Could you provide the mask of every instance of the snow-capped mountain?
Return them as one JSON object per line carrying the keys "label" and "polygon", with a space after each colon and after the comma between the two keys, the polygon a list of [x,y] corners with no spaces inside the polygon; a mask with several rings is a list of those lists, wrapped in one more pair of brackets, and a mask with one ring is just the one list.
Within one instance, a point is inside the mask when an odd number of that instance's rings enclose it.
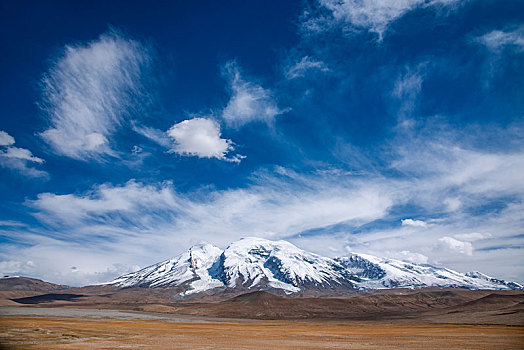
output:
{"label": "snow-capped mountain", "polygon": [[231,244],[224,250],[210,244],[196,245],[178,257],[145,268],[137,272],[126,274],[107,284],[122,287],[178,287],[182,289],[181,297],[202,292],[210,293],[226,290],[272,290],[290,294],[314,291],[329,293],[348,291],[357,289],[412,288],[429,286],[452,287],[475,289],[523,289],[522,285],[493,278],[477,272],[464,274],[449,269],[426,265],[415,264],[397,260],[380,258],[368,255],[358,254],[332,259],[304,251],[286,241],[272,241],[259,238],[245,238]]}
{"label": "snow-capped mountain", "polygon": [[257,238],[246,238],[233,243],[223,251],[219,248],[209,244],[193,246],[189,250],[178,257],[145,268],[137,272],[124,275],[109,283],[122,287],[140,286],[145,287],[162,287],[183,286],[187,288],[183,295],[187,295],[219,288],[225,288],[251,290],[263,289],[268,290],[281,290],[287,294],[299,292],[306,289],[354,289],[352,278],[359,279],[339,263],[332,259],[306,252],[285,241],[273,241]]}
{"label": "snow-capped mountain", "polygon": [[266,286],[271,288],[282,289],[289,292],[298,292],[304,289],[332,289],[341,287],[354,288],[351,272],[334,260],[301,250],[289,242],[283,241],[273,241],[257,238],[248,238],[233,243],[223,252],[218,268],[221,274],[222,280],[229,288],[241,287],[249,289]]}
{"label": "snow-capped mountain", "polygon": [[380,258],[364,254],[353,254],[348,257],[343,257],[334,259],[346,268],[356,274],[360,277],[360,281],[356,283],[360,288],[371,289],[400,288],[411,288],[431,286],[476,289],[522,289],[523,286],[515,282],[508,282],[490,277],[481,273],[475,272],[471,272],[464,274],[458,272],[450,269],[437,267],[426,264],[416,264],[398,260],[386,258]]}
{"label": "snow-capped mountain", "polygon": [[210,244],[194,245],[186,252],[175,258],[167,260],[145,268],[136,272],[124,275],[109,283],[122,287],[130,287],[135,286],[155,288],[160,287],[187,286],[189,290],[201,291],[225,286],[214,272],[213,266],[220,258],[223,251],[219,248]]}

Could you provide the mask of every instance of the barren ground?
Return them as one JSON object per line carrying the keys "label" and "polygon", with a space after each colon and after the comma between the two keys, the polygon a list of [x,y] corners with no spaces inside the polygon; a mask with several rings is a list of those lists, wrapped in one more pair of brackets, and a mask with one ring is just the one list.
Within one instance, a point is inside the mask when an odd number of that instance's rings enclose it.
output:
{"label": "barren ground", "polygon": [[66,317],[4,316],[0,318],[0,348],[5,349],[108,349],[125,348],[180,349],[392,349],[524,349],[524,326],[484,325],[459,325],[406,323],[306,320],[306,321],[218,319],[206,318],[174,321],[167,319],[160,320],[140,319],[90,318]]}
{"label": "barren ground", "polygon": [[240,295],[212,296],[184,301],[172,300],[177,291],[170,289],[146,289],[142,288],[120,289],[96,286],[81,288],[38,290],[41,286],[33,283],[29,289],[0,291],[0,349],[148,349],[448,349],[524,349],[524,293],[520,291],[499,291],[428,288],[417,290],[392,290],[358,293],[322,298],[309,297],[284,298],[264,292],[254,292]]}

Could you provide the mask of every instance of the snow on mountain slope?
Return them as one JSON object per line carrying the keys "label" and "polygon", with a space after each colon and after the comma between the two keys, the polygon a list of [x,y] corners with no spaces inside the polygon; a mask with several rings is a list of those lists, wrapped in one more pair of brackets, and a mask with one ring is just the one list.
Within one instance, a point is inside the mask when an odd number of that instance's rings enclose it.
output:
{"label": "snow on mountain slope", "polygon": [[497,284],[498,285],[504,285],[508,287],[508,289],[524,289],[524,285],[520,284],[516,282],[500,280],[484,274],[480,272],[476,271],[472,272],[469,272],[465,274],[467,276],[473,278],[479,279]]}
{"label": "snow on mountain slope", "polygon": [[278,290],[288,294],[314,290],[326,293],[357,289],[412,288],[429,286],[452,287],[475,289],[523,289],[522,285],[493,278],[477,272],[464,274],[445,268],[410,263],[393,259],[385,259],[363,254],[356,254],[346,257],[332,259],[304,251],[285,241],[273,241],[257,238],[245,238],[231,244],[224,250],[210,244],[196,245],[178,257],[145,268],[137,272],[124,275],[108,283],[120,287],[182,287],[181,297],[202,292],[214,293],[220,290]]}
{"label": "snow on mountain slope", "polygon": [[257,238],[246,238],[231,244],[224,252],[222,264],[224,282],[229,288],[240,287],[246,287],[250,289],[256,286],[269,287],[285,290],[291,292],[297,292],[304,288],[330,289],[342,286],[349,288],[354,287],[350,281],[351,273],[345,269],[338,263],[332,259],[306,252],[285,241],[273,241]]}
{"label": "snow on mountain slope", "polygon": [[142,286],[147,287],[163,287],[187,285],[189,290],[185,293],[197,292],[223,286],[222,282],[210,274],[210,269],[222,253],[221,249],[210,244],[194,245],[186,252],[176,258],[164,261],[135,272],[124,275],[109,283],[122,287]]}
{"label": "snow on mountain slope", "polygon": [[223,251],[212,245],[201,245],[192,247],[185,253],[176,258],[165,261],[145,268],[137,272],[124,275],[109,283],[121,287],[141,286],[154,288],[160,287],[183,286],[187,288],[181,295],[188,295],[217,288],[233,288],[249,290],[258,289],[274,289],[281,290],[287,293],[294,293],[307,289],[334,289],[339,288],[350,289],[354,288],[351,278],[358,278],[333,259],[319,256],[315,254],[306,252],[285,241],[273,241],[257,238],[246,238],[233,243]]}
{"label": "snow on mountain slope", "polygon": [[463,274],[450,269],[437,267],[425,264],[416,264],[393,259],[380,258],[364,254],[353,254],[348,257],[336,258],[343,266],[357,274],[361,280],[357,284],[360,288],[371,289],[399,288],[404,287],[410,288],[430,286],[448,287],[452,287],[474,289],[522,289],[521,285],[517,283],[500,280],[495,279],[480,273],[471,273]]}

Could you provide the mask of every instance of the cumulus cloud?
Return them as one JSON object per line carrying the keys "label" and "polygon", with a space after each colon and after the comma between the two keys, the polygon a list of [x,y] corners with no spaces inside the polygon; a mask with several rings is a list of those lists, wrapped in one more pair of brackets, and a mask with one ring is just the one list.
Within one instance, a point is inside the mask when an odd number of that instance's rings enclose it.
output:
{"label": "cumulus cloud", "polygon": [[330,17],[326,18],[326,16],[309,18],[304,24],[307,30],[313,30],[315,31],[324,30],[340,23],[348,24],[353,29],[364,29],[378,34],[380,41],[391,23],[392,23],[414,9],[432,6],[442,6],[457,3],[457,0],[392,0],[388,1],[366,0],[319,0],[319,4],[330,12]]}
{"label": "cumulus cloud", "polygon": [[321,61],[315,60],[308,56],[304,56],[301,60],[288,68],[284,76],[288,79],[294,79],[305,76],[306,72],[310,70],[318,70],[324,72],[330,71],[325,63]]}
{"label": "cumulus cloud", "polygon": [[486,46],[489,50],[494,51],[499,51],[504,47],[511,46],[519,50],[524,50],[524,26],[521,26],[516,29],[507,31],[495,30],[485,34],[475,40],[480,43]]}
{"label": "cumulus cloud", "polygon": [[259,121],[269,124],[273,123],[275,117],[287,111],[281,110],[278,106],[271,91],[262,87],[258,84],[244,79],[241,75],[240,70],[236,62],[228,62],[224,68],[224,74],[229,81],[230,85],[231,96],[227,105],[223,110],[221,116],[229,127],[240,127],[250,122]]}
{"label": "cumulus cloud", "polygon": [[422,227],[426,227],[427,225],[428,224],[424,221],[420,220],[409,219],[409,218],[407,219],[403,219],[401,222],[402,226]]}
{"label": "cumulus cloud", "polygon": [[14,144],[15,142],[14,138],[4,131],[0,131],[0,146],[8,146]]}
{"label": "cumulus cloud", "polygon": [[234,149],[231,140],[221,138],[220,124],[210,119],[202,118],[192,118],[194,119],[185,120],[172,126],[167,132],[168,136],[174,141],[170,151],[181,155],[196,156],[202,158],[216,158],[222,160],[227,160],[236,162],[240,162],[243,156],[237,155],[232,158],[227,158],[226,154]]}
{"label": "cumulus cloud", "polygon": [[44,171],[36,169],[30,165],[33,163],[41,164],[45,161],[38,157],[34,156],[30,150],[13,146],[15,143],[15,139],[4,131],[0,131],[0,166],[18,171],[23,175],[30,177],[47,177],[48,173]]}
{"label": "cumulus cloud", "polygon": [[473,247],[471,243],[458,240],[454,238],[448,236],[444,236],[446,237],[443,237],[438,240],[440,245],[441,246],[452,251],[471,256],[473,252]]}
{"label": "cumulus cloud", "polygon": [[105,155],[116,155],[111,146],[111,136],[130,116],[137,104],[144,100],[144,94],[141,89],[143,71],[148,65],[150,60],[147,50],[136,41],[127,39],[113,31],[103,35],[98,39],[83,45],[79,44],[66,46],[62,54],[55,62],[43,79],[43,101],[42,108],[48,118],[49,128],[40,134],[57,154],[81,160],[95,159]]}

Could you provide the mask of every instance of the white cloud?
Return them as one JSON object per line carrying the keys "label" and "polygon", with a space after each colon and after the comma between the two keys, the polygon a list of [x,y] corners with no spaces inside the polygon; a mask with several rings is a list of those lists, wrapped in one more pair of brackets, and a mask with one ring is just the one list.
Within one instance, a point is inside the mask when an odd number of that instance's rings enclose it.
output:
{"label": "white cloud", "polygon": [[305,76],[306,72],[310,70],[318,70],[324,72],[330,71],[324,62],[315,60],[308,56],[304,56],[301,60],[288,68],[284,76],[288,79],[293,79]]}
{"label": "white cloud", "polygon": [[417,220],[411,219],[407,218],[409,219],[403,219],[401,222],[402,226],[406,226],[421,227],[426,227],[427,225],[427,223],[421,220]]}
{"label": "white cloud", "polygon": [[395,83],[393,92],[393,96],[402,99],[413,99],[420,92],[423,80],[422,75],[419,70],[413,71],[408,69],[408,71],[399,78]]}
{"label": "white cloud", "polygon": [[493,237],[494,236],[490,233],[471,232],[473,233],[468,233],[458,234],[454,235],[454,237],[460,240],[469,242],[481,240]]}
{"label": "white cloud", "polygon": [[512,46],[520,50],[524,50],[524,25],[514,30],[508,31],[495,30],[488,33],[476,39],[478,43],[479,42],[485,45],[489,50],[494,51],[498,51],[507,46]]}
{"label": "white cloud", "polygon": [[[441,210],[445,208],[450,211],[465,209],[477,203],[483,203],[490,199],[506,196],[516,196],[524,199],[524,183],[521,179],[521,175],[524,171],[524,153],[518,140],[521,136],[520,132],[510,127],[509,129],[485,128],[474,126],[469,130],[463,130],[458,134],[446,129],[446,124],[441,124],[438,132],[431,134],[429,130],[419,126],[401,131],[394,146],[397,155],[391,163],[391,168],[399,172],[414,182],[410,191],[416,191],[419,203],[423,203],[433,210]],[[507,142],[504,151],[484,150],[471,146],[475,144],[481,144],[484,137],[498,137],[501,141],[504,136]]]}
{"label": "white cloud", "polygon": [[132,127],[134,131],[151,140],[161,146],[168,148],[172,146],[172,141],[169,137],[164,131],[150,127],[140,125],[136,122],[132,122]]}
{"label": "white cloud", "polygon": [[7,147],[4,151],[0,151],[2,153],[0,153],[2,157],[19,159],[37,163],[43,163],[44,161],[43,159],[36,157],[32,155],[31,151],[28,150],[23,148],[13,147]]}
{"label": "white cloud", "polygon": [[20,272],[25,273],[31,271],[34,266],[34,263],[30,260],[25,262],[13,260],[8,260],[10,261],[1,261],[0,264],[0,275],[2,276],[15,274],[20,276]]}
{"label": "white cloud", "polygon": [[222,117],[228,126],[233,127],[240,127],[250,122],[259,121],[271,124],[276,116],[287,111],[282,110],[278,107],[271,91],[253,82],[248,81],[242,78],[240,71],[236,62],[229,62],[224,69],[224,73],[230,82],[231,97],[227,105],[222,112]]}
{"label": "white cloud", "polygon": [[[350,245],[353,251],[445,266],[464,272],[478,270],[498,277],[524,280],[524,265],[521,261],[523,240],[521,236],[524,225],[524,186],[521,179],[524,167],[520,132],[513,130],[468,129],[458,134],[448,134],[440,123],[438,131],[428,136],[428,130],[418,126],[412,134],[405,130],[389,149],[394,155],[389,167],[382,172],[368,170],[363,177],[361,171],[318,171],[308,174],[298,174],[291,169],[277,168],[273,172],[263,171],[252,174],[250,182],[243,187],[221,190],[205,187],[186,194],[179,192],[170,183],[144,184],[132,181],[122,185],[99,185],[84,193],[70,194],[42,193],[36,200],[27,202],[47,231],[16,227],[0,227],[0,234],[12,240],[20,241],[32,249],[0,249],[0,260],[34,261],[41,271],[52,271],[56,266],[44,259],[45,254],[59,254],[63,244],[83,258],[85,263],[75,261],[74,255],[61,255],[81,270],[88,271],[88,259],[100,259],[100,265],[87,275],[91,281],[109,277],[112,264],[143,266],[176,255],[189,246],[204,240],[223,246],[241,237],[258,236],[274,239],[288,239],[305,249],[328,255],[344,255],[343,247]],[[474,149],[468,137],[484,139],[490,135],[495,135],[504,141],[504,151]],[[395,216],[399,208],[415,208],[419,212],[431,214],[432,219],[425,221]],[[450,210],[447,198],[461,204]],[[74,247],[71,242],[88,243],[87,248]],[[69,272],[52,279],[65,282]],[[401,225],[395,225],[402,220],[407,220]]]}
{"label": "white cloud", "polygon": [[400,103],[398,114],[399,120],[399,126],[410,127],[413,122],[409,119],[414,112],[419,95],[422,88],[422,84],[424,79],[424,69],[427,64],[425,63],[421,63],[414,67],[406,67],[405,72],[402,73],[395,82],[392,92],[392,96],[397,99]]}
{"label": "white cloud", "polygon": [[4,131],[0,131],[0,166],[18,171],[24,176],[33,177],[47,177],[48,173],[29,166],[32,163],[42,164],[44,160],[33,155],[32,152],[27,149],[13,146],[15,142],[14,138]]}
{"label": "white cloud", "polygon": [[473,252],[473,247],[471,243],[458,240],[448,236],[444,236],[446,237],[443,237],[438,240],[440,245],[452,251],[471,256]]}
{"label": "white cloud", "polygon": [[14,138],[4,131],[1,131],[0,129],[0,146],[8,146],[14,144],[15,142]]}
{"label": "white cloud", "polygon": [[395,255],[394,257],[401,260],[410,262],[418,264],[425,264],[428,262],[428,258],[426,255],[406,250],[403,250],[396,254]]}
{"label": "white cloud", "polygon": [[333,18],[317,17],[310,19],[305,23],[306,29],[317,31],[326,29],[338,23],[345,23],[350,25],[354,29],[365,29],[378,34],[380,41],[389,26],[389,25],[409,12],[417,8],[432,6],[442,6],[457,3],[459,0],[353,0],[319,0],[320,5],[329,10]]}
{"label": "white cloud", "polygon": [[[50,240],[37,246],[23,249],[17,249],[18,255],[15,260],[0,261],[0,272],[4,275],[19,275],[40,278],[47,281],[75,286],[96,284],[102,281],[108,281],[116,276],[140,269],[136,264],[125,265],[114,262],[114,256],[120,259],[122,255],[115,251],[113,257],[103,253],[96,253],[78,244],[72,243],[68,244]],[[14,247],[7,247],[2,254],[14,255]]]}
{"label": "white cloud", "polygon": [[167,132],[168,136],[171,137],[174,142],[170,151],[181,155],[196,156],[202,158],[216,158],[222,160],[227,160],[236,162],[240,162],[243,156],[237,155],[232,158],[227,158],[226,154],[234,149],[231,140],[221,138],[220,124],[210,119],[202,118],[192,118],[194,119],[185,120],[172,126]]}
{"label": "white cloud", "polygon": [[235,149],[231,140],[221,138],[221,134],[220,125],[215,121],[209,118],[195,117],[173,125],[170,129],[165,132],[161,130],[150,127],[138,125],[135,121],[133,124],[133,130],[163,147],[167,148],[171,152],[184,156],[196,156],[200,158],[212,158],[239,163],[245,156],[238,154],[228,157],[227,154]]}
{"label": "white cloud", "polygon": [[132,113],[135,106],[144,101],[144,95],[141,90],[142,79],[141,73],[149,63],[148,51],[135,41],[126,39],[114,32],[110,32],[101,36],[98,40],[82,45],[66,46],[63,53],[56,61],[43,80],[43,110],[47,115],[50,127],[40,134],[48,142],[56,153],[76,159],[95,159],[104,155],[116,155],[110,144],[112,135]]}
{"label": "white cloud", "polygon": [[[276,239],[290,237],[304,231],[346,222],[358,225],[383,217],[392,201],[383,189],[372,184],[344,183],[339,181],[294,175],[290,178],[261,173],[257,175],[255,184],[247,188],[218,191],[201,191],[185,195],[176,191],[171,183],[145,185],[132,181],[120,186],[100,185],[82,194],[63,194],[43,193],[35,200],[26,202],[33,209],[36,217],[50,229],[43,234],[20,228],[4,229],[2,234],[25,242],[30,248],[2,249],[0,260],[18,260],[26,258],[33,260],[40,268],[39,272],[48,274],[55,269],[62,272],[50,280],[65,283],[83,283],[70,276],[70,271],[49,260],[50,253],[73,266],[89,269],[88,257],[94,260],[100,259],[100,266],[90,268],[103,272],[117,262],[126,266],[138,265],[142,266],[176,255],[191,245],[204,240],[223,246],[234,240],[247,236],[259,236]],[[99,276],[91,275],[88,280],[100,282],[116,276],[104,274]]]}
{"label": "white cloud", "polygon": [[156,220],[156,218],[147,217],[145,213],[152,213],[156,210],[169,209],[177,210],[178,202],[176,196],[173,196],[171,185],[167,183],[159,184],[155,186],[147,186],[131,181],[122,186],[115,186],[103,185],[97,186],[91,191],[82,196],[78,196],[70,194],[62,195],[47,193],[39,194],[37,200],[28,202],[31,206],[40,210],[41,214],[36,214],[40,219],[51,224],[55,222],[62,222],[70,226],[80,225],[108,220],[111,221],[108,216],[119,214],[120,218],[115,223],[128,215],[132,217],[141,212],[145,215],[141,217],[137,217],[132,220],[138,226],[143,226],[146,222],[141,220]]}
{"label": "white cloud", "polygon": [[4,226],[19,227],[23,227],[26,225],[22,223],[17,221],[11,220],[0,220],[0,226]]}
{"label": "white cloud", "polygon": [[170,183],[147,185],[131,181],[122,186],[101,185],[82,195],[42,193],[36,200],[27,203],[38,211],[35,215],[40,219],[50,225],[65,225],[69,228],[83,227],[94,235],[98,234],[94,228],[98,225],[107,225],[116,231],[125,226],[155,230],[166,224],[173,233],[181,229],[200,237],[213,237],[218,233],[235,237],[250,235],[274,235],[278,237],[291,236],[305,230],[353,220],[361,222],[380,217],[384,214],[391,202],[387,195],[382,195],[379,188],[368,183],[365,188],[354,184],[325,183],[320,179],[297,177],[292,179],[307,183],[307,188],[302,188],[289,179],[278,179],[274,177],[260,174],[258,178],[258,185],[245,189],[212,192],[199,199],[177,193]]}
{"label": "white cloud", "polygon": [[0,166],[10,169],[14,170],[27,177],[34,178],[40,178],[47,179],[50,175],[45,171],[37,169],[28,165],[27,161],[17,158],[10,158],[6,157],[0,152]]}
{"label": "white cloud", "polygon": [[447,211],[453,212],[454,211],[458,210],[462,205],[462,203],[460,199],[458,198],[445,198],[443,202],[446,206]]}

